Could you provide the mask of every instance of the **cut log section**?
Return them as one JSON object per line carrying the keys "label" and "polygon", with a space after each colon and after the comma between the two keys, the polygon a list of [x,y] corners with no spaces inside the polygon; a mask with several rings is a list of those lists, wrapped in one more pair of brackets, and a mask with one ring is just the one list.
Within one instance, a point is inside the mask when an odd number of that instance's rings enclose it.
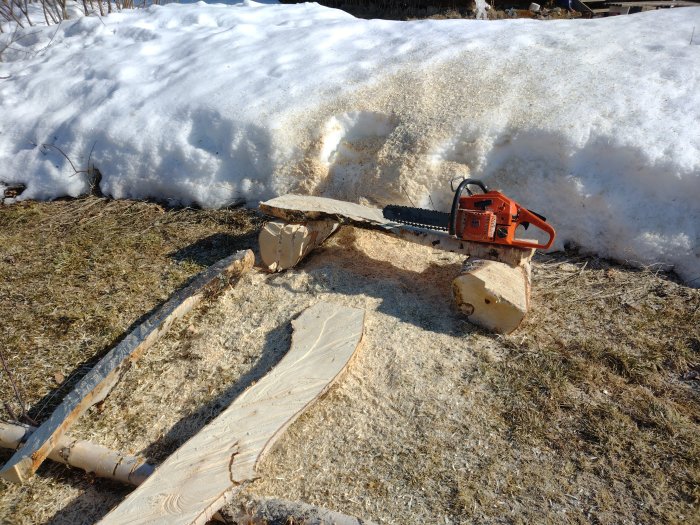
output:
{"label": "cut log section", "polygon": [[442,231],[428,230],[390,221],[384,218],[381,209],[368,207],[352,203],[320,197],[292,195],[285,195],[262,203],[258,206],[263,213],[290,222],[303,223],[324,219],[374,230],[401,238],[407,241],[441,250],[459,253],[478,258],[503,262],[513,266],[517,266],[530,259],[534,253],[534,249],[473,242],[461,240]]}
{"label": "cut log section", "polygon": [[345,369],[362,339],[365,311],[321,302],[308,309],[292,323],[294,330],[291,349],[274,369],[248,389],[211,423],[177,450],[138,488],[99,523],[106,524],[204,524],[233,494],[233,490],[242,483],[256,477],[256,465],[289,425],[330,387]]}
{"label": "cut log section", "polygon": [[[127,454],[123,454],[85,440],[78,440],[64,434],[57,442],[56,446],[49,454],[47,458],[54,461],[78,468],[102,478],[110,479],[133,485],[139,485],[153,472],[154,467],[141,458]],[[27,427],[0,422],[0,447],[16,450],[26,438],[36,430],[34,427]]]}
{"label": "cut log section", "polygon": [[469,259],[463,266],[461,275],[455,278],[452,283],[453,295],[458,308],[468,317],[469,321],[492,331],[506,334],[515,330],[523,320],[529,308],[530,298],[530,284],[531,266],[529,261],[516,267],[493,261]]}
{"label": "cut log section", "polygon": [[262,229],[259,236],[260,253],[263,265],[270,271],[277,272],[294,267],[311,251],[322,244],[326,239],[338,229],[339,223],[329,220],[322,220],[296,224],[286,223],[278,221],[270,221]]}
{"label": "cut log section", "polygon": [[103,399],[118,381],[122,372],[167,331],[173,322],[190,312],[203,298],[211,296],[229,284],[234,279],[252,267],[254,260],[253,252],[246,249],[216,263],[202,273],[189,285],[175,294],[143,323],[139,325],[101,359],[63,400],[61,404],[41,426],[30,436],[25,444],[10,459],[0,472],[2,478],[15,482],[22,482],[32,475],[58,443],[61,437],[88,408]]}

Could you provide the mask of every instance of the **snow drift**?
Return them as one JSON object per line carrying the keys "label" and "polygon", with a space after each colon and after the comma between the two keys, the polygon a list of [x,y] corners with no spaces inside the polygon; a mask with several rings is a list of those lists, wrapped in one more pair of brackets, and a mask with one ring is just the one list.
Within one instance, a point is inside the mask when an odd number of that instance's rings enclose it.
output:
{"label": "snow drift", "polygon": [[376,204],[413,201],[416,205],[447,209],[451,194],[448,181],[457,175],[479,178],[550,218],[558,232],[557,247],[570,240],[589,252],[641,264],[664,263],[697,286],[700,268],[700,37],[690,38],[694,26],[700,27],[700,8],[683,8],[606,19],[547,22],[529,20],[487,21],[453,20],[401,22],[356,19],[346,13],[312,4],[267,5],[246,1],[233,5],[172,5],[66,21],[57,28],[28,29],[3,53],[0,68],[0,181],[28,185],[21,198],[49,199],[88,191],[90,164],[101,172],[101,191],[115,198],[152,197],[213,208],[243,201],[250,204],[285,192],[305,192]]}

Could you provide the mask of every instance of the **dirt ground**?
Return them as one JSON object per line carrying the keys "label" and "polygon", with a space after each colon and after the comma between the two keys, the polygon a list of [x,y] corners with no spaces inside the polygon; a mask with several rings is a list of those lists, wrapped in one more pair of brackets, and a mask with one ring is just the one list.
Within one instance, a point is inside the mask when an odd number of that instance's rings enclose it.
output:
{"label": "dirt ground", "polygon": [[[495,336],[470,325],[451,304],[450,283],[461,267],[459,257],[346,227],[297,269],[273,276],[256,269],[220,297],[180,322],[133,366],[104,402],[90,410],[70,433],[159,463],[280,360],[290,345],[292,319],[319,299],[367,309],[364,344],[345,379],[290,427],[260,467],[260,478],[245,488],[246,494],[300,500],[382,523],[698,523],[700,510],[700,291],[678,284],[671,275],[630,268],[571,252],[538,255],[533,266],[532,312],[520,329],[510,336]],[[254,245],[260,218],[246,210],[166,210],[155,204],[88,199],[0,208],[0,328],[4,336],[2,350],[31,419],[42,420],[77,379],[125,330],[201,269],[235,249]],[[93,523],[124,497],[130,489],[63,466],[46,464],[23,486],[0,483],[0,523]],[[9,406],[2,418],[24,417],[6,373],[1,371],[0,393]]]}

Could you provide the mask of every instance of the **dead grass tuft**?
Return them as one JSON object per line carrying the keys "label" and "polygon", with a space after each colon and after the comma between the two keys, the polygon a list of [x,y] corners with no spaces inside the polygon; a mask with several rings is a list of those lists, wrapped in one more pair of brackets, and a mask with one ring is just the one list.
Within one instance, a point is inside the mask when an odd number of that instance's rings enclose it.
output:
{"label": "dead grass tuft", "polygon": [[571,457],[578,471],[606,480],[610,487],[597,496],[602,501],[614,500],[615,485],[621,485],[630,498],[628,505],[634,508],[634,502],[646,503],[634,510],[641,520],[676,522],[697,514],[700,501],[700,449],[698,404],[700,391],[697,381],[684,381],[683,376],[700,365],[697,341],[700,334],[700,293],[647,270],[623,269],[590,257],[567,263],[564,255],[542,256],[535,267],[532,314],[520,330],[505,339],[507,351],[499,365],[482,369],[501,405],[501,417],[515,442],[541,446],[545,444],[564,457]]}

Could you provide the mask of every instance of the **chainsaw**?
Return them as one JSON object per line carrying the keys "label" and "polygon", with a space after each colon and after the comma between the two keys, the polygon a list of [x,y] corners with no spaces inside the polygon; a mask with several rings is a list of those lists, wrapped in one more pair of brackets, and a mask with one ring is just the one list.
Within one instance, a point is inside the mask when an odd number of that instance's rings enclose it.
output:
{"label": "chainsaw", "polygon": [[[456,189],[450,213],[393,205],[386,206],[383,210],[383,216],[387,219],[417,227],[448,231],[450,235],[466,241],[498,244],[525,248],[548,249],[554,241],[556,231],[546,221],[546,217],[525,208],[499,191],[489,190],[483,182],[473,179],[464,179]],[[549,237],[547,242],[543,244],[530,240],[516,238],[516,229],[520,226],[527,230],[530,225],[544,231]],[[469,186],[478,186],[483,192],[475,194],[470,190]],[[465,189],[469,196],[463,196]]]}

